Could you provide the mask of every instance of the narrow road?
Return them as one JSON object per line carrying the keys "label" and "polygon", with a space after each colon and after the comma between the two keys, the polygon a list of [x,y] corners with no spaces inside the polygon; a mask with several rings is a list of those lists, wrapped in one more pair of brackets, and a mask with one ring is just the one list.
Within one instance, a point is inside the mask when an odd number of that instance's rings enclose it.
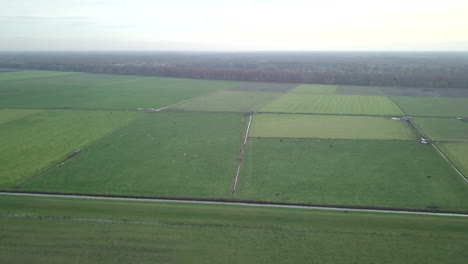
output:
{"label": "narrow road", "polygon": [[0,191],[0,196],[21,196],[38,197],[61,198],[83,199],[104,200],[129,201],[159,202],[164,203],[194,204],[230,205],[254,207],[281,208],[309,209],[316,210],[336,211],[347,212],[359,212],[382,213],[418,215],[447,216],[468,217],[468,214],[446,213],[438,213],[414,211],[394,210],[366,209],[361,209],[341,207],[310,206],[300,205],[288,205],[268,203],[257,203],[239,202],[217,201],[190,200],[186,200],[147,198],[110,197],[102,196],[63,194],[48,194],[30,193],[10,192]]}
{"label": "narrow road", "polygon": [[246,132],[244,136],[241,148],[241,151],[239,159],[235,177],[234,182],[232,189],[232,193],[234,193],[236,190],[239,176],[241,167],[242,167],[244,155],[248,139],[248,136],[252,119],[253,114],[252,113],[249,117],[248,126],[247,124]]}

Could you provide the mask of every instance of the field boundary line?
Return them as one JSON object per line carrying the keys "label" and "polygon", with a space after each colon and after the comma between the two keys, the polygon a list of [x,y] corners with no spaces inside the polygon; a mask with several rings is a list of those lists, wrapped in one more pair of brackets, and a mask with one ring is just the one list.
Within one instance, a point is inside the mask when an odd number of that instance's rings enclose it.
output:
{"label": "field boundary line", "polygon": [[[31,181],[36,178],[41,176],[52,169],[56,167],[57,165],[72,159],[84,152],[82,151],[79,152],[75,154],[74,155],[75,151],[69,154],[64,158],[39,171],[39,172],[34,174],[30,177],[11,187],[11,188],[18,189],[22,187],[25,184]],[[134,119],[127,123],[122,126],[110,131],[110,132],[95,140],[91,142],[90,142],[88,146],[83,146],[80,148],[90,148],[99,144],[108,138],[114,135],[124,129],[130,126],[136,122],[148,116],[148,115],[149,114],[145,113],[140,116]]]}
{"label": "field boundary line", "polygon": [[[437,146],[433,143],[430,137],[420,128],[416,124],[412,119],[413,118],[408,118],[408,122],[425,138],[427,139],[429,143],[439,154],[457,173],[464,181],[466,183],[468,183],[468,179],[455,165]],[[406,115],[406,114],[396,103],[391,96],[388,96],[388,97],[402,113]]]}
{"label": "field boundary line", "polygon": [[334,141],[342,141],[340,140],[347,141],[375,141],[396,142],[402,142],[400,141],[407,142],[415,142],[416,138],[414,139],[373,139],[355,138],[357,139],[349,138],[334,138],[326,137],[328,138],[310,137],[290,137],[270,136],[249,136],[249,138],[256,139],[256,138],[265,139],[280,139],[293,140],[297,139],[304,140],[313,140]]}
{"label": "field boundary line", "polygon": [[239,157],[238,164],[234,181],[232,188],[232,193],[235,193],[237,186],[241,168],[243,163],[244,155],[246,148],[246,147],[248,140],[248,136],[250,129],[253,114],[250,114],[248,123],[245,134],[243,140],[241,148],[240,156]]}
{"label": "field boundary line", "polygon": [[223,90],[219,90],[209,93],[196,97],[190,98],[186,100],[181,101],[177,103],[162,107],[156,109],[149,112],[158,112],[176,106],[193,101],[209,96],[213,95],[214,94],[219,93],[226,90],[227,89],[221,89]]}
{"label": "field boundary line", "polygon": [[382,209],[351,208],[347,207],[325,206],[290,204],[284,204],[278,203],[237,201],[219,200],[198,200],[192,199],[150,198],[122,196],[100,195],[68,194],[63,194],[24,192],[15,192],[1,191],[0,189],[0,195],[9,196],[19,196],[36,197],[57,198],[80,199],[103,200],[128,201],[153,202],[168,203],[191,204],[222,205],[247,206],[252,207],[280,208],[303,209],[350,212],[384,213],[395,214],[420,215],[443,216],[449,216],[468,217],[468,214],[464,213],[433,212],[423,211],[400,210]]}

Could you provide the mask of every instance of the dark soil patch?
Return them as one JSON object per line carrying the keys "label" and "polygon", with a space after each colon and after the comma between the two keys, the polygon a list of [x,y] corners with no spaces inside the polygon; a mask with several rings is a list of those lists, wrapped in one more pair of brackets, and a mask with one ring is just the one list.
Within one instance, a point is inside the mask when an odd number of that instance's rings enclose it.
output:
{"label": "dark soil patch", "polygon": [[392,96],[410,96],[421,97],[419,96],[426,97],[457,97],[468,98],[468,89],[462,88],[416,88],[394,87],[383,87],[382,90],[385,95]]}

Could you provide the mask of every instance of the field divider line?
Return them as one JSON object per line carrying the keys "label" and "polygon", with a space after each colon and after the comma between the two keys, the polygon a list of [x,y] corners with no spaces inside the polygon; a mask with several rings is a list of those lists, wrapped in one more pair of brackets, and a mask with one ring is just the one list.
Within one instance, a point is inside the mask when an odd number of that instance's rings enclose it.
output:
{"label": "field divider line", "polygon": [[332,141],[375,141],[394,142],[413,142],[416,140],[414,139],[381,139],[361,138],[329,138],[309,137],[291,137],[271,136],[249,136],[249,138],[256,139],[254,138],[267,139],[275,139],[296,140],[311,140]]}
{"label": "field divider line", "polygon": [[411,119],[408,119],[409,123],[414,127],[427,139],[429,143],[438,153],[458,174],[464,181],[466,183],[468,183],[468,179],[455,165],[430,139],[423,131],[423,130],[418,127]]}
{"label": "field divider line", "polygon": [[467,213],[434,212],[391,209],[375,209],[348,207],[326,206],[311,205],[291,204],[274,203],[264,202],[239,201],[219,200],[188,199],[180,198],[153,198],[107,195],[95,195],[52,193],[29,192],[12,192],[0,190],[0,195],[9,196],[43,197],[48,198],[82,199],[99,200],[129,201],[140,202],[155,202],[164,203],[187,204],[218,205],[249,206],[247,207],[279,208],[300,209],[318,210],[347,212],[368,213],[384,213],[393,214],[416,215],[447,216],[468,217]]}
{"label": "field divider line", "polygon": [[[66,157],[55,163],[54,163],[48,167],[43,169],[37,173],[17,184],[11,187],[11,188],[16,189],[20,188],[25,184],[42,175],[54,168],[59,164],[63,163],[70,160],[84,152],[82,151],[79,152],[75,154],[73,153],[67,155]],[[80,148],[90,148],[94,146],[99,144],[108,138],[114,135],[124,129],[130,126],[136,122],[148,116],[148,114],[144,112],[141,116],[134,119],[120,127],[117,128],[102,136],[102,137],[90,142],[88,146],[83,146]]]}
{"label": "field divider line", "polygon": [[234,181],[232,189],[232,193],[235,193],[237,186],[241,168],[243,163],[244,155],[246,148],[246,147],[248,140],[248,136],[250,129],[250,128],[253,115],[252,113],[249,117],[248,126],[247,124],[246,132],[244,136],[241,148],[240,156],[239,157],[238,164]]}
{"label": "field divider line", "polygon": [[219,93],[226,90],[227,89],[221,89],[223,90],[219,90],[209,93],[196,97],[190,98],[186,100],[173,104],[155,109],[156,110],[148,111],[151,112],[159,112],[169,108],[193,101],[206,97],[210,96],[214,94]]}
{"label": "field divider line", "polygon": [[[408,118],[408,122],[425,138],[427,139],[429,143],[439,154],[457,173],[464,181],[466,183],[468,183],[468,179],[455,165],[437,146],[433,143],[430,137],[417,125],[416,124],[412,119],[413,118]],[[387,96],[400,111],[406,116],[406,114],[396,103],[391,96]]]}

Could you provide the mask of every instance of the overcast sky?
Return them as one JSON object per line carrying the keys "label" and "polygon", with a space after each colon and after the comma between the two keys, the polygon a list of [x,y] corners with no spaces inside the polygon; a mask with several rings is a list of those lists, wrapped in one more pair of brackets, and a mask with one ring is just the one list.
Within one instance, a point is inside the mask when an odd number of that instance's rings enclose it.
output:
{"label": "overcast sky", "polygon": [[400,50],[468,50],[468,0],[326,0],[289,0],[285,1],[265,0],[238,0],[234,1],[214,0],[78,0],[0,0],[0,50],[232,50]]}

